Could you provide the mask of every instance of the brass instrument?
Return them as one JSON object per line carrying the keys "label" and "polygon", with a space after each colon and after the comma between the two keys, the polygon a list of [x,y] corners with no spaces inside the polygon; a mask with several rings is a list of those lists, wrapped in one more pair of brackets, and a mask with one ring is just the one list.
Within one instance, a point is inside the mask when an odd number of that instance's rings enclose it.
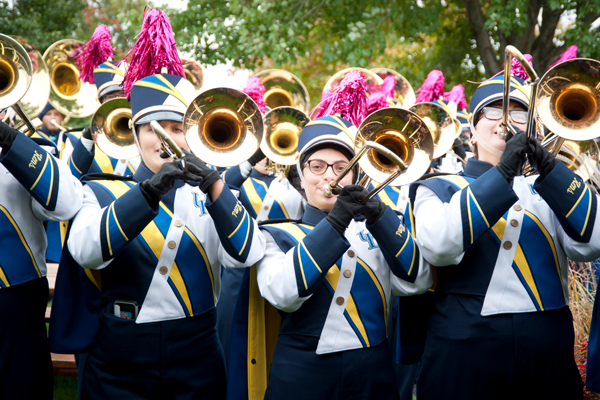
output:
{"label": "brass instrument", "polygon": [[[542,141],[542,145],[549,151],[553,153],[559,161],[563,162],[569,169],[581,177],[583,181],[588,181],[598,170],[598,165],[600,161],[600,154],[598,146],[594,140],[575,141],[571,140],[564,140],[552,133]],[[556,143],[559,143],[557,147]]]}
{"label": "brass instrument", "polygon": [[599,136],[600,120],[600,62],[595,60],[578,58],[562,62],[546,72],[540,81],[536,95],[537,112],[541,121],[550,131],[567,140],[582,141],[590,140]]}
{"label": "brass instrument", "polygon": [[428,128],[432,137],[434,146],[433,159],[438,158],[442,156],[452,149],[453,144],[455,140],[461,133],[461,126],[459,121],[445,108],[437,104],[428,102],[423,102],[410,107],[409,110],[413,112],[421,118]]}
{"label": "brass instrument", "polygon": [[30,58],[25,50],[17,41],[6,35],[0,34],[0,110],[12,107],[21,120],[29,128],[28,137],[34,134],[36,129],[31,123],[19,103],[20,99],[27,93],[31,83],[33,72],[33,67]]}
{"label": "brass instrument", "polygon": [[270,161],[275,164],[270,166],[273,171],[278,170],[277,166],[282,165],[286,166],[295,164],[298,152],[298,139],[301,132],[304,127],[310,120],[308,116],[300,110],[290,107],[279,107],[268,112],[264,117],[264,136],[260,146],[262,151]]}
{"label": "brass instrument", "polygon": [[81,82],[79,78],[80,72],[75,64],[75,60],[77,49],[83,45],[83,42],[71,39],[65,39],[56,42],[49,47],[45,52],[43,56],[43,61],[47,66],[50,76],[50,84],[51,88],[49,101],[54,108],[63,114],[71,117],[78,118],[86,117],[92,115],[100,105],[97,98],[97,87],[93,84]]}
{"label": "brass instrument", "polygon": [[181,62],[185,73],[185,77],[188,81],[192,83],[197,93],[201,90],[204,82],[204,69],[202,65],[192,60],[182,59]]}
{"label": "brass instrument", "polygon": [[355,71],[362,73],[365,77],[367,88],[367,93],[371,94],[378,91],[383,83],[383,79],[373,71],[361,68],[353,67],[355,68],[348,68],[340,71],[333,75],[327,82],[324,88],[324,92],[325,91],[329,90],[332,94],[344,78],[346,74],[350,72]]}
{"label": "brass instrument", "polygon": [[294,75],[287,71],[279,69],[272,69],[259,72],[256,77],[260,78],[261,84],[265,87],[266,91],[263,97],[265,102],[269,108],[274,109],[280,107],[291,107],[296,108],[305,113],[309,112],[310,106],[310,100],[308,91],[302,82]]}
{"label": "brass instrument", "polygon": [[194,153],[206,163],[221,167],[227,167],[237,165],[251,157],[259,147],[263,137],[263,120],[261,112],[255,102],[247,95],[240,91],[229,88],[215,88],[199,94],[188,107],[185,113],[183,127],[185,138],[190,149]]}
{"label": "brass instrument", "polygon": [[168,153],[170,157],[176,161],[180,161],[183,170],[185,168],[185,164],[184,159],[185,155],[183,152],[170,136],[155,119],[149,123],[152,129],[161,141],[161,146],[164,151]]}
{"label": "brass instrument", "polygon": [[130,159],[139,155],[132,129],[130,127],[130,123],[132,116],[130,103],[124,98],[116,98],[107,101],[101,105],[93,115],[91,125],[92,136],[99,149],[109,156],[115,159]]}
{"label": "brass instrument", "polygon": [[359,126],[355,142],[356,155],[349,163],[345,170],[332,182],[323,188],[325,195],[331,198],[333,189],[340,188],[339,183],[348,172],[358,163],[367,176],[374,180],[382,183],[361,200],[364,204],[387,185],[400,186],[416,181],[429,169],[434,151],[433,138],[425,122],[416,114],[408,110],[397,108],[385,108],[371,113]]}
{"label": "brass instrument", "polygon": [[48,70],[45,63],[42,61],[42,54],[26,40],[17,36],[10,36],[25,49],[32,63],[33,71],[32,80],[28,90],[19,102],[28,116],[35,117],[44,109],[48,100],[50,92],[50,80]]}
{"label": "brass instrument", "polygon": [[383,81],[388,76],[393,76],[396,81],[393,100],[396,106],[407,109],[414,105],[416,100],[415,92],[407,79],[397,72],[387,68],[372,68],[371,71],[378,75]]}

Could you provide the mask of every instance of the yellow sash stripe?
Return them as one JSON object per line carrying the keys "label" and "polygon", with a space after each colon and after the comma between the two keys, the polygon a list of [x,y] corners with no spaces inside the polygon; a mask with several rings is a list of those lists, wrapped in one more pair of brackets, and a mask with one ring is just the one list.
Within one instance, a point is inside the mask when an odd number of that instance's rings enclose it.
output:
{"label": "yellow sash stripe", "polygon": [[305,290],[306,289],[308,289],[306,278],[304,273],[304,269],[302,263],[302,259],[300,253],[301,241],[300,243],[297,247],[297,256],[300,267],[300,269],[302,276]]}
{"label": "yellow sash stripe", "polygon": [[5,287],[9,287],[10,286],[7,279],[5,274],[1,267],[0,270],[0,279],[4,284]]}
{"label": "yellow sash stripe", "polygon": [[[131,188],[125,183],[118,181],[98,181],[98,183],[105,187],[112,193],[115,198],[119,198]],[[110,205],[107,211],[106,226],[106,233],[109,252],[110,257],[113,255],[111,243],[110,239],[109,226],[109,217],[112,212],[118,227],[121,228],[116,219],[116,216],[113,209],[114,202],[110,204]],[[127,239],[122,230],[123,236]]]}
{"label": "yellow sash stripe", "polygon": [[[383,203],[388,206],[394,210],[396,209],[397,204],[393,202],[385,190],[383,190],[379,192],[378,195]],[[374,183],[374,185],[377,185],[379,183]]]}
{"label": "yellow sash stripe", "polygon": [[95,152],[94,159],[97,163],[103,173],[114,173],[114,169],[109,157],[103,152],[99,149],[97,145],[95,145]]}
{"label": "yellow sash stripe", "polygon": [[76,169],[79,174],[83,174],[81,170],[77,167],[73,159],[73,158],[72,154],[69,159],[69,165],[71,165]]}
{"label": "yellow sash stripe", "polygon": [[100,290],[101,290],[101,284],[99,279],[96,279],[96,276],[93,274],[96,272],[100,273],[98,272],[100,271],[88,269],[84,269],[86,275],[91,282]]}
{"label": "yellow sash stripe", "polygon": [[[531,218],[538,226],[538,228],[542,231],[546,238],[552,250],[558,275],[560,280],[562,281],[562,278],[560,268],[559,260],[558,260],[555,246],[551,236],[540,220],[534,215],[527,211],[524,213]],[[562,284],[561,286],[563,291],[563,295],[565,300],[565,304],[568,304],[567,297]]]}
{"label": "yellow sash stripe", "polygon": [[129,241],[128,237],[126,235],[121,227],[113,207],[112,208],[112,214],[116,224],[126,241]]}
{"label": "yellow sash stripe", "polygon": [[[527,284],[537,301],[542,311],[544,310],[540,295],[535,282],[532,275],[531,270],[528,264],[522,249],[521,245],[517,243],[517,248],[515,254],[514,260],[516,264]],[[501,242],[503,238],[503,233],[505,229],[506,223],[506,219],[502,218],[491,228]]]}
{"label": "yellow sash stripe", "polygon": [[290,219],[289,214],[286,209],[284,205],[277,199],[273,200],[278,203],[285,216],[285,218]]}
{"label": "yellow sash stripe", "polygon": [[[169,277],[175,285],[187,308],[190,316],[193,316],[193,310],[188,292],[183,278],[176,262],[174,262],[170,272]],[[205,262],[210,277],[213,294],[213,300],[216,304],[214,285],[214,280],[206,254],[203,248],[195,237],[187,227],[185,227],[185,232],[190,236],[200,252]],[[149,225],[152,225],[157,231],[156,235],[160,235],[161,239],[161,244],[160,249],[157,253],[153,250],[159,259],[165,239],[153,220]],[[169,209],[161,202],[159,204],[163,211],[172,219],[173,215]],[[144,236],[145,228],[142,232],[143,237],[147,241],[146,236]]]}
{"label": "yellow sash stripe", "polygon": [[172,92],[171,94],[177,98],[187,107],[188,105],[187,101],[185,99],[180,93],[164,76],[160,75],[156,75],[157,78],[162,82],[169,88],[173,91]]}
{"label": "yellow sash stripe", "polygon": [[[362,336],[366,344],[366,347],[370,347],[370,342],[366,330],[362,321],[360,318],[355,302],[352,295],[350,295],[346,304],[345,308],[349,315],[351,319],[354,323]],[[339,268],[338,270],[338,276],[339,274]]]}
{"label": "yellow sash stripe", "polygon": [[387,308],[387,303],[385,295],[382,287],[379,281],[372,270],[362,259],[358,258],[357,259],[358,263],[367,271],[377,288],[380,294],[382,300],[385,320],[386,326],[386,333],[387,331],[387,323],[388,319]]}
{"label": "yellow sash stripe", "polygon": [[262,205],[263,200],[257,192],[251,179],[247,179],[242,186],[247,196],[256,215],[258,214]]}
{"label": "yellow sash stripe", "polygon": [[45,162],[43,167],[42,170],[33,184],[30,189],[30,191],[34,189],[34,188],[37,184],[41,178],[43,174],[48,163],[48,159],[49,155],[47,155],[45,159]]}
{"label": "yellow sash stripe", "polygon": [[250,226],[251,222],[249,220],[250,219],[249,214],[245,211],[244,212],[245,217],[243,218],[248,220],[248,225],[248,226],[244,243],[241,249],[238,254],[239,255],[241,255],[244,250],[246,245],[247,245],[248,240],[250,231]]}
{"label": "yellow sash stripe", "polygon": [[[0,210],[2,210],[14,227],[16,232],[18,233],[20,239],[31,258],[33,264],[39,277],[41,277],[41,274],[39,270],[38,266],[29,246],[25,240],[21,231],[16,223],[6,208],[0,205]],[[0,270],[2,274],[3,280],[8,287],[8,282],[4,273]]]}
{"label": "yellow sash stripe", "polygon": [[[308,289],[307,284],[304,272],[300,255],[300,246],[304,246],[301,241],[306,235],[303,230],[293,224],[289,223],[284,223],[282,224],[277,224],[275,227],[288,233],[298,242],[297,248],[296,250],[298,259],[300,264],[300,268],[303,279],[305,289]],[[314,228],[306,226],[311,230]],[[312,260],[312,256],[307,252]]]}
{"label": "yellow sash stripe", "polygon": [[477,207],[486,224],[486,225],[489,229],[490,225],[485,216],[479,205],[477,200],[473,194],[470,188],[468,188],[467,191],[467,196],[473,199],[473,201]]}
{"label": "yellow sash stripe", "polygon": [[437,179],[442,179],[450,182],[458,186],[461,190],[468,186],[469,184],[468,180],[461,176],[455,175],[448,175],[441,177],[437,177]]}

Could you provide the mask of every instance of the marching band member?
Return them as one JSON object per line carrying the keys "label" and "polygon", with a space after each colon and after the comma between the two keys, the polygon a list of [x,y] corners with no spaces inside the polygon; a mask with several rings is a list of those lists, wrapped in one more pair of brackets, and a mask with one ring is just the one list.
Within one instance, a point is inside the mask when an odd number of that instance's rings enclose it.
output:
{"label": "marching band member", "polygon": [[262,229],[267,241],[265,257],[257,263],[258,286],[263,297],[281,312],[282,322],[271,365],[265,399],[300,399],[311,398],[320,399],[349,398],[398,399],[392,363],[392,359],[387,340],[387,311],[392,293],[407,295],[421,293],[431,285],[432,279],[428,266],[422,259],[410,233],[398,215],[375,197],[363,205],[358,200],[367,193],[365,189],[354,184],[358,178],[356,168],[342,180],[344,188],[338,196],[327,198],[322,191],[324,185],[334,180],[354,154],[352,139],[355,127],[344,119],[328,116],[311,121],[301,133],[298,145],[300,152],[297,168],[301,190],[309,202],[300,222],[264,224]]}
{"label": "marching band member", "polygon": [[62,125],[64,117],[61,113],[57,110],[48,102],[43,110],[39,113],[37,117],[41,120],[43,125],[39,130],[43,135],[39,135],[49,140],[56,144],[61,130],[59,127],[52,122],[54,120],[58,125]]}
{"label": "marching band member", "polygon": [[95,344],[90,351],[83,375],[82,398],[153,398],[158,395],[174,398],[223,398],[225,388],[225,374],[222,351],[215,332],[215,306],[219,296],[219,266],[235,267],[258,261],[264,252],[264,240],[258,233],[255,223],[214,171],[192,155],[186,156],[189,172],[182,171],[171,159],[161,157],[160,142],[148,123],[156,119],[180,147],[187,149],[182,130],[182,123],[187,104],[196,95],[193,85],[181,77],[163,74],[146,77],[136,82],[130,92],[136,142],[143,160],[132,181],[90,181],[84,188],[84,206],[75,218],[68,241],[69,251],[82,267],[102,271],[102,295],[105,307],[100,315],[100,326]]}
{"label": "marching band member", "polygon": [[55,150],[53,143],[42,139],[31,139],[0,122],[0,218],[0,233],[2,248],[0,252],[0,306],[2,310],[3,322],[0,331],[0,399],[53,399],[53,371],[46,331],[45,314],[49,293],[45,262],[46,242],[44,222],[50,220],[64,220],[73,217],[81,206],[83,197],[80,182],[70,174],[67,166],[52,156],[49,149]]}
{"label": "marching band member", "polygon": [[[471,129],[478,159],[469,159],[462,176],[443,176],[417,182],[410,188],[417,241],[425,259],[437,267],[437,283],[428,316],[428,325],[417,388],[420,399],[524,399],[528,398],[573,399],[582,397],[582,382],[573,357],[574,332],[568,301],[567,257],[577,261],[593,260],[600,255],[600,234],[595,224],[597,217],[597,198],[579,178],[534,140],[528,145],[524,140],[525,133],[520,133],[506,141],[499,136],[503,90],[503,75],[480,84],[471,101]],[[511,77],[509,122],[521,130],[525,130],[529,100],[521,78]],[[540,174],[527,177],[519,175],[526,153]],[[414,324],[406,329],[418,329]]]}

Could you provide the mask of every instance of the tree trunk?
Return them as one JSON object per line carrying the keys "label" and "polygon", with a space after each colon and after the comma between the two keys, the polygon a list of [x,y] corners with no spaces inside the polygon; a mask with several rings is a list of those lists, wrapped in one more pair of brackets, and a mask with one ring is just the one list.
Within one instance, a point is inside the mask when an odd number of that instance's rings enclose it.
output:
{"label": "tree trunk", "polygon": [[479,0],[462,0],[463,3],[466,9],[470,27],[477,44],[478,51],[484,66],[487,76],[491,76],[501,69],[501,64],[496,57],[496,53],[492,45],[488,32],[484,27],[485,21],[485,17],[483,14]]}

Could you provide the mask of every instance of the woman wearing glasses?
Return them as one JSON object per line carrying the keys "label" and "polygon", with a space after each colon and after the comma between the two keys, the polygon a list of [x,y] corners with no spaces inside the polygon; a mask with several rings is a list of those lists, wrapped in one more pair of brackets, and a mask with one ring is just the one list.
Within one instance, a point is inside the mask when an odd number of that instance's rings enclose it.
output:
{"label": "woman wearing glasses", "polygon": [[[462,176],[440,176],[416,183],[410,188],[417,241],[425,259],[436,267],[437,282],[427,320],[428,326],[417,389],[420,400],[436,399],[571,399],[582,398],[582,383],[573,355],[574,332],[568,304],[568,258],[578,261],[593,260],[600,256],[600,236],[595,224],[597,217],[597,198],[579,178],[532,138],[530,144],[525,143],[525,132],[501,137],[500,119],[504,85],[502,75],[479,85],[471,101],[473,141],[478,159],[469,159]],[[509,123],[518,129],[525,130],[529,99],[522,80],[512,77],[510,84]],[[540,175],[524,177],[520,173],[526,154]]]}
{"label": "woman wearing glasses", "polygon": [[329,198],[324,195],[323,187],[335,179],[354,155],[352,139],[356,128],[349,122],[340,118],[327,116],[314,120],[305,127],[299,138],[299,160],[296,166],[298,178],[294,185],[309,202],[301,221],[265,225],[261,227],[267,241],[265,257],[257,264],[257,279],[261,295],[280,311],[282,323],[271,366],[265,399],[398,399],[389,347],[386,340],[387,324],[386,317],[391,295],[406,295],[422,293],[430,287],[432,279],[428,265],[424,263],[408,229],[404,226],[402,217],[375,198],[362,205],[359,201],[368,192],[355,184],[358,178],[356,168],[343,178],[341,194]]}

